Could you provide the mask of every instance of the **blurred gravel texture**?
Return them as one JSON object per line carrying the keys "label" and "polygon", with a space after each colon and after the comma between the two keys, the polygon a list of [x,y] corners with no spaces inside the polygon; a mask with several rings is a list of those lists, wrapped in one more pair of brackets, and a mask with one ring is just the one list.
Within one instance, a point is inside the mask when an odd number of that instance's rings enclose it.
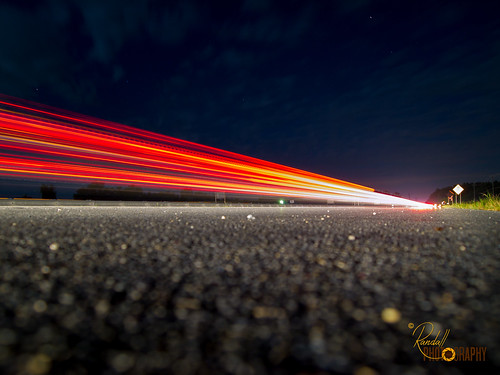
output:
{"label": "blurred gravel texture", "polygon": [[[390,374],[456,374],[485,371],[500,366],[500,212],[458,210],[418,211],[398,208],[356,207],[56,207],[15,207],[0,207],[0,372],[10,374],[113,374],[117,373],[176,374],[308,374],[353,373],[357,375]],[[445,346],[487,346],[486,362],[423,362],[407,324],[432,321],[439,330],[451,329]]]}

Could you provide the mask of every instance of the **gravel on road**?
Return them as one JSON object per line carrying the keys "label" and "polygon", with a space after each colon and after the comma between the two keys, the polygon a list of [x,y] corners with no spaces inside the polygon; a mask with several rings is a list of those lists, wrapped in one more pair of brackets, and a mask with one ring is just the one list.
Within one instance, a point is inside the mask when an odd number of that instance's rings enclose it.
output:
{"label": "gravel on road", "polygon": [[[308,207],[213,206],[195,207],[120,207],[22,206],[0,207],[0,372],[10,374],[143,374],[382,374],[458,374],[485,371],[500,365],[500,212],[449,209],[420,211],[400,208],[312,206]],[[419,351],[413,328],[424,322],[432,323],[435,331],[429,338],[441,339],[449,332],[443,347],[455,348],[462,361],[428,361]],[[486,348],[485,361],[477,351],[472,356],[470,348]]]}

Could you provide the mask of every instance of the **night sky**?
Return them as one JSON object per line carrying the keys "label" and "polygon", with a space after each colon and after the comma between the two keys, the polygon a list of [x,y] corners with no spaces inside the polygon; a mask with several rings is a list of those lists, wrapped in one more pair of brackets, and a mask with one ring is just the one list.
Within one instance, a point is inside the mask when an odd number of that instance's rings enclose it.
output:
{"label": "night sky", "polygon": [[372,1],[368,0],[280,1],[263,0],[193,1],[56,0],[10,1],[0,0],[0,92],[6,94],[295,167],[425,201],[436,188],[459,183],[500,179],[500,1]]}

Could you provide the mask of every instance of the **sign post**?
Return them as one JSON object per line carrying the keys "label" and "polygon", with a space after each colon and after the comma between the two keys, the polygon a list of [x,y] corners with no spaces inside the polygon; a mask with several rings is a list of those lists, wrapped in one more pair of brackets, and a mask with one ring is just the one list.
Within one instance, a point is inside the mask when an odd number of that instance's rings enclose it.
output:
{"label": "sign post", "polygon": [[460,203],[461,203],[461,195],[459,194],[461,194],[464,190],[464,188],[462,188],[458,183],[453,189],[453,191],[457,194],[455,201],[456,201],[455,203],[457,203],[457,197],[458,196],[460,195]]}

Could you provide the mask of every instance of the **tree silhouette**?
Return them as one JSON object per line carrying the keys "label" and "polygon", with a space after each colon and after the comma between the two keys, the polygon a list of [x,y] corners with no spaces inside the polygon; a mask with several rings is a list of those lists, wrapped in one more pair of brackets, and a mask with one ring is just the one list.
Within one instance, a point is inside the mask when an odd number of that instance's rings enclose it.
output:
{"label": "tree silhouette", "polygon": [[42,184],[40,188],[41,195],[42,199],[56,199],[57,197],[56,190],[54,186],[52,185],[48,185]]}

